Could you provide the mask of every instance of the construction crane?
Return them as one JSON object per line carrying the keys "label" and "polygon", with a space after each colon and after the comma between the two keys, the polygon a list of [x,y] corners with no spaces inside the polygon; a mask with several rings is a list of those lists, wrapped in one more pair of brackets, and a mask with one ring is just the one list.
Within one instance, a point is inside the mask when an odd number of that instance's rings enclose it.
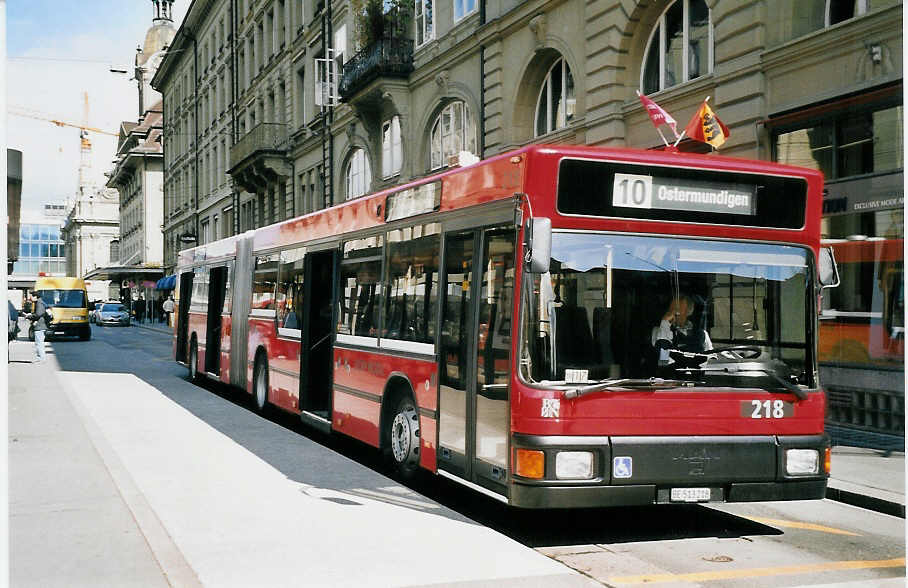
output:
{"label": "construction crane", "polygon": [[104,134],[119,138],[119,133],[107,131],[87,125],[89,117],[89,100],[87,92],[83,92],[83,123],[81,124],[55,118],[33,110],[16,106],[10,106],[7,111],[12,115],[46,121],[60,127],[70,127],[79,129],[80,147],[80,158],[77,193],[81,196],[91,190],[94,184],[90,180],[92,145],[88,132]]}
{"label": "construction crane", "polygon": [[106,131],[98,128],[53,118],[48,115],[41,114],[27,109],[15,106],[10,106],[8,112],[13,115],[23,117],[46,121],[51,123],[59,127],[70,127],[77,128],[83,131],[98,133],[113,136],[120,136],[115,132]]}

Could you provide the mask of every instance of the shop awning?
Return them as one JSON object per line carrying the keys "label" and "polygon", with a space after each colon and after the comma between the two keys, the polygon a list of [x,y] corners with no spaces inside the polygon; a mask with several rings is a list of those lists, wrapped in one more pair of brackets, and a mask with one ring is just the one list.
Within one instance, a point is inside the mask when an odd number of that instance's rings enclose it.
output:
{"label": "shop awning", "polygon": [[175,288],[176,280],[176,275],[171,275],[165,277],[158,280],[156,284],[155,289],[160,290],[171,290]]}

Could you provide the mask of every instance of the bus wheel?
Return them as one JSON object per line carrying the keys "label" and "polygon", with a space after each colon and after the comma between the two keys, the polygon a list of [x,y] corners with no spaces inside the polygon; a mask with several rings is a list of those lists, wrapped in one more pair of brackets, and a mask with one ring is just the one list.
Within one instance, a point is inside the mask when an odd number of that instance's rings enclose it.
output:
{"label": "bus wheel", "polygon": [[198,347],[197,342],[194,338],[190,346],[189,360],[189,373],[191,381],[196,381],[198,378],[198,366],[197,368],[198,360]]}
{"label": "bus wheel", "polygon": [[268,402],[267,398],[268,394],[268,374],[267,363],[260,357],[255,364],[253,387],[253,398],[256,411],[260,413],[264,412],[267,406]]}
{"label": "bus wheel", "polygon": [[28,340],[33,342],[35,338],[35,332],[33,327],[30,327],[28,333]]}
{"label": "bus wheel", "polygon": [[396,408],[391,419],[388,437],[390,448],[390,456],[398,472],[405,478],[411,478],[415,475],[419,468],[420,429],[418,412],[414,402],[408,394],[402,398]]}
{"label": "bus wheel", "polygon": [[85,341],[90,340],[91,336],[91,330],[88,326],[85,329],[81,331],[79,336],[80,340]]}

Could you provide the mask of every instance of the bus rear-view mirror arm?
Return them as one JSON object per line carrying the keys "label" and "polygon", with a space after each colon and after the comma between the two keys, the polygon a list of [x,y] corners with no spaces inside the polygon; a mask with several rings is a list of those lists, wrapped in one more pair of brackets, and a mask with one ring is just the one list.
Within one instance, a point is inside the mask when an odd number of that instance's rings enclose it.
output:
{"label": "bus rear-view mirror arm", "polygon": [[830,247],[822,247],[819,252],[818,269],[818,277],[821,289],[838,287],[840,283],[839,275],[832,248]]}
{"label": "bus rear-view mirror arm", "polygon": [[551,241],[552,235],[550,218],[530,218],[527,222],[525,230],[525,259],[527,266],[527,272],[539,274],[549,271],[551,252]]}

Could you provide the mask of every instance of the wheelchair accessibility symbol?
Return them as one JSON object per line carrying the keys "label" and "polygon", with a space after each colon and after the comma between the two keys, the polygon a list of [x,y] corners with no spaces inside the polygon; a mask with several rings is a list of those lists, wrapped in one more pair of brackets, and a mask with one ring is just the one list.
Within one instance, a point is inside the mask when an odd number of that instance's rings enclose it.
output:
{"label": "wheelchair accessibility symbol", "polygon": [[623,457],[615,457],[613,460],[613,476],[616,478],[632,478],[632,458],[625,456]]}

